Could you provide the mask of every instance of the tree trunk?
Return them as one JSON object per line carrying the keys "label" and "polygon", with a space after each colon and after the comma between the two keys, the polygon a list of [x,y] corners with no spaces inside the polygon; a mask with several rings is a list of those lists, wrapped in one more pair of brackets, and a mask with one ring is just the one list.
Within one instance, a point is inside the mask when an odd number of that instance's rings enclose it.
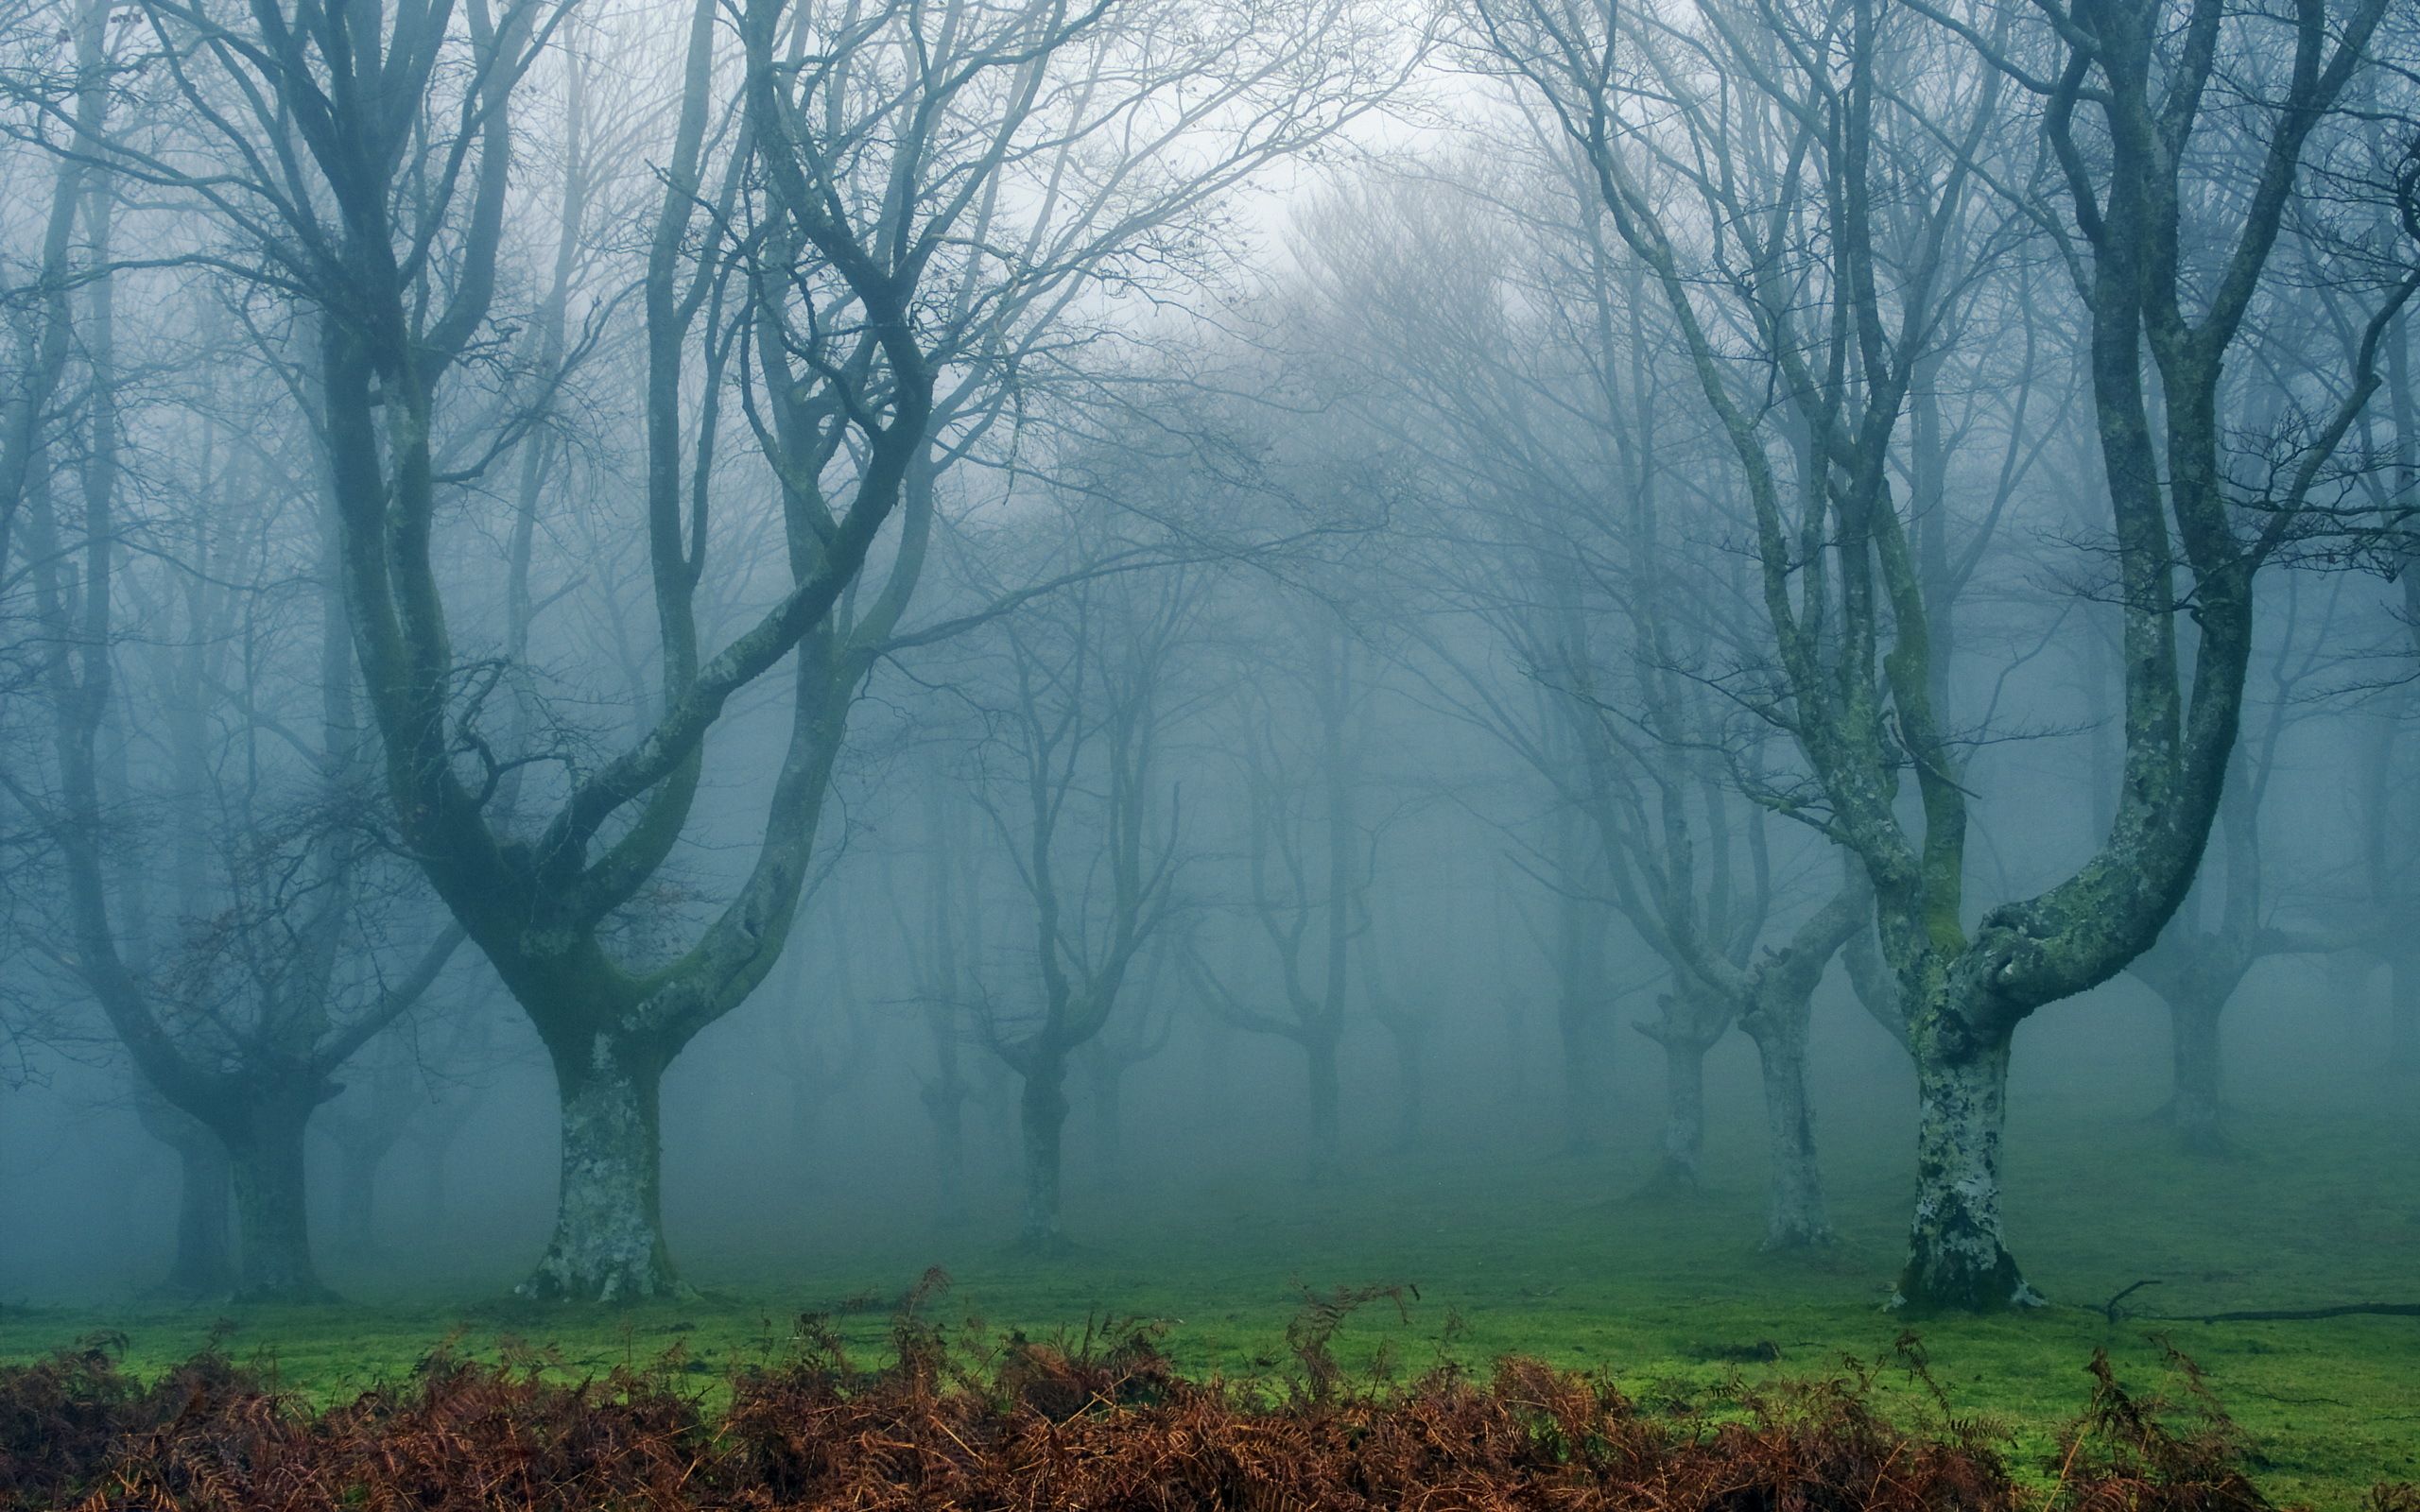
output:
{"label": "tree trunk", "polygon": [[1909,1258],[1893,1303],[1912,1313],[1983,1312],[2041,1303],[2002,1245],[2000,1160],[2010,1050],[2009,1037],[1977,1035],[1945,1012],[1932,1023],[1920,1026],[1913,1040],[1920,1098],[1918,1186]]}
{"label": "tree trunk", "polygon": [[1335,1034],[1313,1032],[1304,1038],[1307,1074],[1309,1146],[1308,1153],[1308,1174],[1313,1180],[1324,1179],[1336,1164],[1340,1144],[1340,1087],[1338,1064],[1338,1045]]}
{"label": "tree trunk", "polygon": [[2173,1095],[2169,1115],[2187,1149],[2199,1153],[2219,1153],[2226,1147],[2222,1125],[2221,999],[2210,995],[2190,994],[2169,1000],[2172,1032]]}
{"label": "tree trunk", "polygon": [[534,1271],[516,1290],[524,1297],[611,1302],[683,1294],[663,1237],[660,1205],[660,1089],[664,1057],[631,1039],[597,1030],[583,1043],[548,1044],[559,1090],[562,1141],[558,1215],[552,1240]]}
{"label": "tree trunk", "polygon": [[317,1276],[309,1237],[304,1132],[314,1103],[299,1096],[268,1099],[246,1110],[240,1136],[228,1142],[228,1160],[240,1228],[240,1262],[236,1296],[243,1300],[291,1303],[333,1300],[333,1296]]}
{"label": "tree trunk", "polygon": [[1801,1002],[1795,1014],[1761,1015],[1747,1024],[1758,1050],[1771,1147],[1771,1174],[1766,1249],[1789,1249],[1828,1245],[1834,1239],[1815,1152],[1806,1079],[1807,1005]]}
{"label": "tree trunk", "polygon": [[1065,1246],[1061,1214],[1061,1178],[1063,1127],[1069,1106],[1063,1091],[1065,1069],[1063,1057],[1039,1058],[1025,1075],[1020,1104],[1021,1138],[1024,1160],[1025,1197],[1020,1240],[1028,1249],[1052,1251]]}
{"label": "tree trunk", "polygon": [[1668,1112],[1661,1139],[1659,1170],[1652,1184],[1665,1189],[1694,1192],[1700,1184],[1704,1125],[1704,1060],[1709,1046],[1697,1039],[1677,1033],[1660,1039],[1665,1057]]}
{"label": "tree trunk", "polygon": [[162,1289],[184,1297],[220,1296],[233,1289],[234,1276],[230,1242],[231,1171],[226,1154],[215,1135],[197,1127],[193,1137],[177,1143],[182,1180],[176,1252]]}

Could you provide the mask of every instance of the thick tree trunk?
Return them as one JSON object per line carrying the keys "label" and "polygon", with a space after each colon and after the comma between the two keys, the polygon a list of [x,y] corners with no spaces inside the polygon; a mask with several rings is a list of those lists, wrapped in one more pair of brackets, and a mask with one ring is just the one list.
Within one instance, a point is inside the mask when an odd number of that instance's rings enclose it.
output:
{"label": "thick tree trunk", "polygon": [[1914,1313],[1983,1312],[2040,1303],[2002,1244],[2000,1160],[2010,1051],[2008,1037],[1974,1035],[1945,1014],[1914,1036],[1920,1102],[1918,1187],[1908,1263],[1900,1279],[1894,1304]]}
{"label": "thick tree trunk", "polygon": [[185,1297],[223,1295],[233,1288],[234,1275],[230,1241],[231,1172],[227,1158],[216,1136],[197,1127],[193,1137],[177,1143],[182,1179],[176,1251],[162,1289]]}
{"label": "thick tree trunk", "polygon": [[1065,1066],[1063,1057],[1040,1060],[1026,1073],[1019,1105],[1025,1193],[1020,1242],[1027,1248],[1048,1251],[1065,1246],[1061,1212],[1062,1163],[1064,1125],[1069,1107],[1064,1091]]}
{"label": "thick tree trunk", "polygon": [[2172,1034],[2173,1096],[2169,1111],[2172,1122],[2187,1148],[2197,1153],[2220,1153],[2226,1148],[2222,1121],[2221,1000],[2210,996],[2190,995],[2169,999]]}
{"label": "thick tree trunk", "polygon": [[1758,1049],[1771,1147],[1771,1174],[1766,1249],[1790,1249],[1827,1245],[1834,1239],[1816,1158],[1806,1081],[1807,1006],[1801,1003],[1795,1015],[1769,1015],[1751,1022],[1751,1036]]}
{"label": "thick tree trunk", "polygon": [[599,1031],[583,1041],[549,1046],[559,1089],[562,1142],[558,1216],[552,1239],[532,1275],[516,1289],[525,1297],[596,1301],[629,1301],[683,1293],[664,1243],[660,1207],[660,1089],[664,1058],[643,1043]]}
{"label": "thick tree trunk", "polygon": [[240,1229],[240,1260],[236,1296],[247,1301],[316,1302],[334,1298],[317,1276],[309,1237],[304,1132],[313,1104],[302,1098],[277,1098],[247,1108],[240,1136],[227,1142],[229,1165]]}
{"label": "thick tree trunk", "polygon": [[1666,1190],[1694,1192],[1700,1185],[1704,1126],[1704,1060],[1709,1046],[1695,1038],[1675,1034],[1661,1039],[1666,1069],[1667,1115],[1660,1141],[1659,1168],[1653,1185]]}
{"label": "thick tree trunk", "polygon": [[1338,1063],[1338,1044],[1335,1035],[1313,1032],[1303,1040],[1306,1061],[1308,1104],[1308,1173],[1313,1180],[1323,1179],[1335,1168],[1340,1145],[1340,1085]]}

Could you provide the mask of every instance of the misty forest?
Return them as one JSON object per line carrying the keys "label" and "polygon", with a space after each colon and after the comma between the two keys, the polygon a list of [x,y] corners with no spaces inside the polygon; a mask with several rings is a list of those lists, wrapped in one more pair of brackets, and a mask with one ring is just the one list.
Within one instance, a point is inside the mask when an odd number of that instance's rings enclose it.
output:
{"label": "misty forest", "polygon": [[2376,0],[4,0],[0,52],[0,1505],[128,1506],[2420,1507],[2420,6]]}

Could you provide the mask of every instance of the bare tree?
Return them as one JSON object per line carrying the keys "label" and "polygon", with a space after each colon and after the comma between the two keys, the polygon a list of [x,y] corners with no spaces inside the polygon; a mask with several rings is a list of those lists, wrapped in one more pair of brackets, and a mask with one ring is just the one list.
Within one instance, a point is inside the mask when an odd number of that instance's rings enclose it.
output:
{"label": "bare tree", "polygon": [[[2305,146],[2359,70],[2384,5],[2302,3],[2290,18],[2217,3],[2187,7],[2170,47],[2172,7],[2156,0],[2099,0],[2066,9],[1824,3],[1759,9],[1482,0],[1477,15],[1490,56],[1548,107],[1587,157],[1618,232],[1652,272],[1749,495],[1782,704],[1815,790],[1791,807],[1857,852],[1870,876],[1922,1090],[1916,1211],[1899,1297],[1911,1307],[1986,1309],[2036,1300],[2002,1243],[1998,1163],[2011,1034],[2034,1009],[2104,981],[2150,946],[2190,885],[2234,747],[2251,634],[2254,570],[2277,542],[2374,383],[2357,379],[2275,490],[2248,498],[2222,463],[2217,387],[2278,237]],[[2089,371],[2107,481],[2125,637],[2125,775],[2118,812],[2096,854],[2058,885],[1969,919],[1963,904],[1968,794],[1927,629],[1933,611],[1889,467],[1914,375],[1962,283],[1956,237],[1972,196],[2002,190],[2066,258],[2090,328]],[[2263,120],[2240,223],[2212,262],[2184,227],[2202,176],[2242,173],[2234,157],[2193,150],[2208,133],[2237,129],[2205,108],[2220,71]],[[2036,151],[1993,133],[2009,90],[2038,100]],[[1787,192],[1755,211],[1738,198],[1743,176],[1699,165],[1744,162]],[[1927,161],[1931,194],[1893,214],[1895,164]],[[1665,187],[1691,199],[1724,235],[1710,243]],[[1895,803],[1902,780],[1913,780],[1923,820],[1910,827]],[[2177,642],[2188,605],[2195,642],[2188,674]],[[1712,60],[1748,89],[1710,88]],[[1798,455],[1796,501],[1775,455]],[[2154,395],[2142,382],[2146,346],[2162,380]],[[1770,384],[1787,404],[1768,411],[1753,396]],[[2046,155],[2060,194],[2032,171]]]}
{"label": "bare tree", "polygon": [[[1339,1158],[1340,1094],[1339,1055],[1353,993],[1354,942],[1366,923],[1362,898],[1371,881],[1371,839],[1358,808],[1365,774],[1369,654],[1325,599],[1297,600],[1281,623],[1294,653],[1269,645],[1267,659],[1291,675],[1238,680],[1232,694],[1243,727],[1235,742],[1242,770],[1247,824],[1242,848],[1249,886],[1247,906],[1274,968],[1279,1010],[1259,1010],[1197,951],[1187,960],[1216,1013],[1237,1028],[1288,1040],[1303,1052],[1307,1080],[1307,1175],[1324,1179]],[[1303,711],[1286,708],[1288,684],[1298,693]]]}
{"label": "bare tree", "polygon": [[1204,587],[1199,569],[1165,568],[1074,585],[1042,608],[999,623],[1003,674],[996,734],[980,748],[977,797],[1006,849],[1031,914],[1030,978],[1014,991],[987,991],[979,1027],[986,1043],[1022,1080],[1019,1124],[1025,1184],[1021,1242],[1043,1250],[1065,1244],[1061,1214],[1062,1140],[1069,1106],[1064,1086],[1071,1057],[1100,1033],[1123,997],[1134,960],[1168,919],[1181,852],[1177,787],[1164,772],[1167,734],[1188,702],[1179,673]]}
{"label": "bare tree", "polygon": [[[494,710],[533,613],[526,558],[565,373],[579,347],[567,327],[565,256],[581,236],[595,162],[573,124],[570,164],[552,195],[556,253],[514,373],[497,377],[515,161],[532,102],[526,81],[566,25],[562,0],[323,9],[165,0],[145,6],[164,114],[72,154],[201,211],[201,258],[306,311],[316,347],[300,398],[323,439],[340,533],[345,609],[403,844],[515,995],[548,1049],[562,1100],[562,1178],[556,1230],[525,1292],[588,1298],[654,1296],[677,1285],[660,1230],[657,1086],[671,1058],[763,980],[787,937],[853,697],[907,627],[943,472],[980,447],[1019,395],[1117,334],[1104,308],[1133,288],[1167,293],[1219,260],[1218,203],[1256,168],[1334,131],[1399,72],[1403,52],[1343,4],[1308,0],[1272,17],[1125,0],[949,8],[910,0],[849,10],[754,0],[735,15],[736,57],[711,4],[690,7],[670,75],[678,83],[636,287],[642,530],[654,644],[630,647],[635,726],[614,750]],[[757,863],[726,900],[637,959],[615,950],[693,818],[708,735],[740,694],[788,662],[790,733],[764,802]],[[463,594],[444,541],[460,519],[447,506],[518,452],[502,659],[456,655]],[[732,552],[734,490],[771,491],[768,553]],[[577,43],[564,108],[584,111]],[[715,649],[708,610],[738,619]]]}

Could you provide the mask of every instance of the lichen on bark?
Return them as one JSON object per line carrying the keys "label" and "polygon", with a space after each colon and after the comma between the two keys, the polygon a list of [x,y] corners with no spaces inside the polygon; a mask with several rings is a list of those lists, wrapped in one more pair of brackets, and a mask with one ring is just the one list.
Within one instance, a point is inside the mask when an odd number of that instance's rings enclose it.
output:
{"label": "lichen on bark", "polygon": [[562,1158],[557,1222],[551,1241],[532,1273],[516,1290],[524,1297],[623,1303],[686,1293],[668,1259],[660,1214],[660,1130],[658,1108],[662,1063],[640,1038],[600,1029],[589,1036],[586,1056],[558,1052],[555,1058],[561,1102]]}

